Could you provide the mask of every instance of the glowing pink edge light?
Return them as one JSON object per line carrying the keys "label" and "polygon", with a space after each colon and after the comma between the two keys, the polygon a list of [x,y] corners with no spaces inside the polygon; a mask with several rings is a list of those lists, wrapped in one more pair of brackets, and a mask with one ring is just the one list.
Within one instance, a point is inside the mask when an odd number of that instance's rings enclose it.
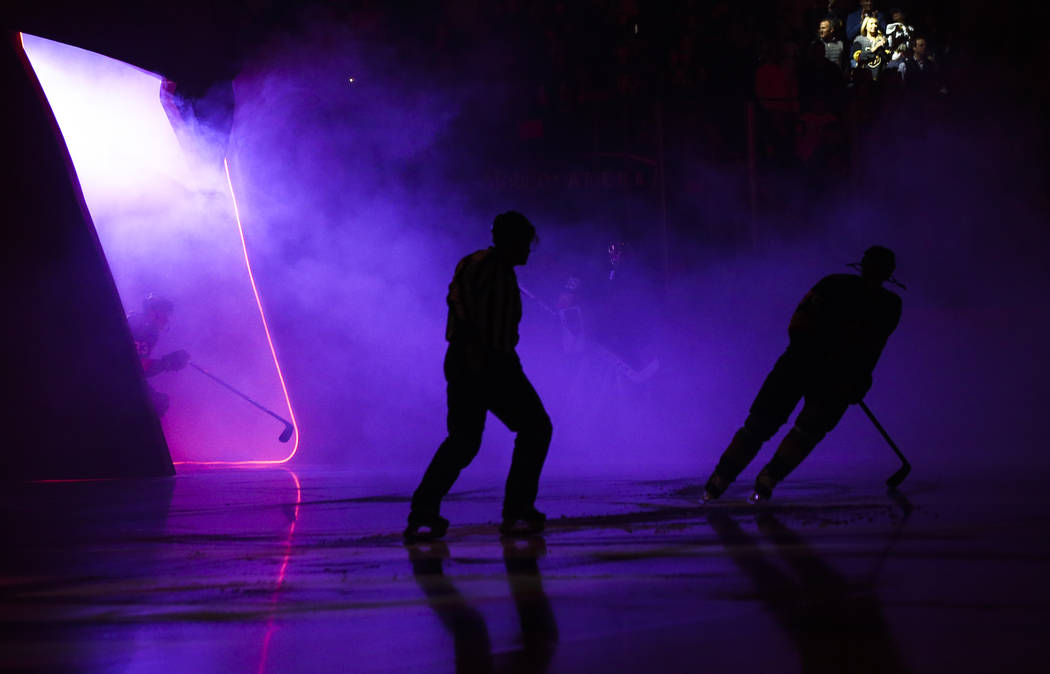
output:
{"label": "glowing pink edge light", "polygon": [[237,201],[230,173],[228,158],[224,158],[224,167],[243,253],[249,278],[269,347],[280,383],[295,435],[295,443],[290,453],[285,458],[277,460],[210,461],[176,461],[173,465],[275,465],[287,462],[296,454],[300,441],[300,433],[292,407],[287,387],[279,362],[252,269],[247,249]]}

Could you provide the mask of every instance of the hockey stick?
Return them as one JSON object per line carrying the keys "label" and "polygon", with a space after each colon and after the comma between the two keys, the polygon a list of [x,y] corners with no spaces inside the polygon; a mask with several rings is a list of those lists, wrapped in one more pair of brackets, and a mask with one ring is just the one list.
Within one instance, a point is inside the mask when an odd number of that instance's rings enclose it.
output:
{"label": "hockey stick", "polygon": [[194,363],[190,362],[188,364],[203,374],[208,377],[266,413],[281,421],[286,426],[278,438],[280,442],[288,442],[292,435],[294,429],[293,425],[282,417],[252,399],[229,384]]}
{"label": "hockey stick", "polygon": [[910,464],[868,407],[862,400],[858,404],[890,446],[902,463],[901,468],[888,478],[886,482],[887,486],[891,489],[895,489],[900,485],[910,472],[911,468]]}

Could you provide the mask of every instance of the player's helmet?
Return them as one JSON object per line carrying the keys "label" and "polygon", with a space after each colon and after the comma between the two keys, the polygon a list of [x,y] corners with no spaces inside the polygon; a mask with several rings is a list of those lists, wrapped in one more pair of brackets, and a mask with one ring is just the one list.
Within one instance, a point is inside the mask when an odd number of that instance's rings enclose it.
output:
{"label": "player's helmet", "polygon": [[880,281],[888,279],[892,276],[896,266],[895,255],[892,250],[885,247],[876,245],[871,247],[866,250],[861,261],[860,265],[863,271],[874,277],[878,278]]}
{"label": "player's helmet", "polygon": [[144,298],[142,306],[144,312],[148,315],[156,313],[160,314],[169,315],[174,312],[174,305],[172,301],[155,293],[151,293]]}
{"label": "player's helmet", "polygon": [[495,217],[492,227],[493,242],[497,247],[516,246],[534,243],[537,239],[535,227],[524,215],[514,210],[499,214]]}

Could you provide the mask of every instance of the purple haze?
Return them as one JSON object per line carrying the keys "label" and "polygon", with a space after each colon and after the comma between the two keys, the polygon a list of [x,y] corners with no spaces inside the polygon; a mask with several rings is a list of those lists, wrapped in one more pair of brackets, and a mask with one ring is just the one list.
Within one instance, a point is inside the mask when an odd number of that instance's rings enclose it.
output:
{"label": "purple haze", "polygon": [[[814,206],[801,186],[794,190],[795,202],[758,213],[756,245],[741,245],[750,218],[743,171],[693,160],[669,211],[670,267],[663,269],[660,201],[650,193],[622,196],[600,186],[555,192],[535,183],[491,180],[512,172],[529,157],[502,150],[513,107],[501,71],[511,59],[500,51],[476,52],[469,68],[453,74],[402,49],[357,39],[352,27],[321,21],[269,43],[235,80],[236,110],[229,150],[248,240],[305,440],[298,461],[368,472],[419,476],[444,434],[443,335],[447,284],[458,258],[488,244],[488,227],[499,210],[520,209],[536,223],[543,241],[518,279],[551,307],[569,275],[600,280],[609,241],[628,239],[632,283],[614,307],[591,307],[620,327],[643,361],[657,356],[661,369],[641,386],[619,379],[597,358],[566,355],[560,325],[542,306],[526,298],[519,353],[554,422],[555,432],[545,475],[552,478],[706,476],[740,422],[764,376],[786,343],[786,324],[798,300],[822,275],[845,271],[869,244],[885,244],[898,252],[898,277],[907,282],[902,323],[883,354],[868,401],[915,466],[914,481],[1047,466],[1039,443],[1039,408],[1047,400],[1045,227],[1044,177],[1026,157],[1026,135],[1039,129],[1036,119],[1008,100],[996,101],[1000,128],[961,115],[931,122],[921,133],[891,115],[863,132],[854,160],[858,170],[805,218],[797,205]],[[817,475],[867,471],[880,481],[897,467],[893,455],[860,412],[852,409],[798,472]],[[458,485],[461,489],[503,476],[509,462],[511,435],[491,416],[481,453]],[[199,252],[188,239],[183,260],[187,270],[200,263]],[[741,479],[750,479],[773,451],[768,445]]]}
{"label": "purple haze", "polygon": [[[867,131],[862,163],[877,174],[876,188],[845,183],[811,221],[799,222],[791,209],[760,215],[757,247],[726,246],[706,232],[691,233],[688,217],[672,222],[671,285],[663,292],[658,201],[616,199],[582,189],[571,202],[553,198],[531,183],[493,195],[492,183],[475,178],[514,170],[517,158],[486,151],[485,133],[506,113],[505,92],[483,65],[456,78],[442,77],[393,49],[355,40],[349,28],[326,26],[272,45],[236,80],[237,115],[233,138],[245,188],[245,210],[265,264],[266,291],[272,299],[305,427],[315,435],[303,458],[381,472],[421,473],[444,432],[442,360],[446,286],[458,257],[487,244],[490,219],[501,209],[521,209],[537,224],[543,241],[518,279],[551,307],[565,278],[595,266],[609,240],[633,235],[635,286],[616,311],[624,325],[635,324],[640,351],[659,357],[661,371],[642,386],[619,386],[610,373],[569,362],[555,318],[526,297],[519,352],[556,425],[547,476],[706,475],[745,413],[763,377],[786,342],[786,322],[799,298],[822,275],[841,271],[873,242],[896,248],[906,290],[904,320],[885,352],[868,400],[923,475],[1028,465],[1038,455],[1031,401],[1046,399],[1044,350],[1032,325],[1045,325],[1043,203],[1033,203],[1041,177],[1022,164],[1024,141],[977,123],[930,124],[929,133],[896,136],[893,119]],[[889,450],[859,411],[852,410],[801,471],[874,470],[880,478],[897,467]],[[696,183],[710,188],[697,199],[698,220],[747,223],[747,202],[726,170],[698,164]],[[509,460],[510,436],[491,416],[482,451],[463,480],[502,474]],[[1034,128],[1034,119],[1014,113],[1019,128]]]}

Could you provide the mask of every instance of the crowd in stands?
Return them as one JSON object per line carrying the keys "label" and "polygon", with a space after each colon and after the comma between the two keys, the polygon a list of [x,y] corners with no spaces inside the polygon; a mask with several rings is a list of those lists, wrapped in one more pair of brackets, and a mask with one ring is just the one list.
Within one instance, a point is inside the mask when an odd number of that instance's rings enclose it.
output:
{"label": "crowd in stands", "polygon": [[[879,0],[846,3],[835,0],[769,1],[687,0],[671,3],[642,3],[637,0],[577,0],[564,2],[504,0],[486,8],[488,27],[504,26],[526,39],[538,58],[522,73],[526,104],[519,131],[522,138],[569,151],[619,151],[653,154],[658,133],[673,146],[714,158],[730,158],[747,151],[747,133],[757,134],[760,153],[780,160],[809,161],[823,144],[844,143],[883,100],[937,99],[951,92],[943,63],[948,60],[950,33],[945,30],[943,3],[925,2],[913,10],[906,6],[879,7]],[[749,132],[747,106],[756,107]]]}
{"label": "crowd in stands", "polygon": [[950,108],[956,81],[965,81],[965,66],[956,62],[965,51],[952,44],[975,10],[961,20],[959,3],[949,0],[681,0],[643,3],[637,0],[452,0],[422,13],[416,10],[398,12],[379,2],[364,2],[372,10],[354,24],[378,35],[399,35],[411,21],[428,58],[454,72],[488,58],[500,62],[491,75],[514,99],[498,117],[514,118],[500,133],[544,158],[563,157],[571,162],[595,152],[638,157],[666,166],[669,173],[689,162],[747,168],[769,184],[777,175],[804,174],[819,189],[822,176],[850,174],[867,128],[893,109],[923,110],[913,118],[926,119]]}
{"label": "crowd in stands", "polygon": [[[919,119],[936,113],[949,99],[949,79],[941,64],[946,60],[948,45],[943,36],[934,37],[938,23],[932,15],[915,21],[901,5],[881,10],[874,0],[860,0],[848,13],[837,0],[817,0],[804,13],[804,25],[812,29],[811,37],[784,41],[763,55],[756,66],[754,96],[760,115],[758,150],[769,162],[807,170],[818,178],[809,186],[820,187],[820,176],[846,174],[851,152],[884,110],[906,108]],[[939,39],[940,53],[933,48]]]}

